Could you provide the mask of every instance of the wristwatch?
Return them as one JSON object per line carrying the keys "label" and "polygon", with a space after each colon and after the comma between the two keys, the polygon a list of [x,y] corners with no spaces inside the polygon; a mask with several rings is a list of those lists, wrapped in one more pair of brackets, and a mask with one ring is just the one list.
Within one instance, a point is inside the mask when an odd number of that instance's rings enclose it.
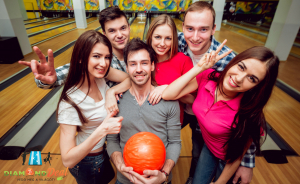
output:
{"label": "wristwatch", "polygon": [[166,178],[166,180],[162,183],[164,184],[168,184],[168,180],[169,174],[163,170],[160,171],[164,174],[165,174]]}

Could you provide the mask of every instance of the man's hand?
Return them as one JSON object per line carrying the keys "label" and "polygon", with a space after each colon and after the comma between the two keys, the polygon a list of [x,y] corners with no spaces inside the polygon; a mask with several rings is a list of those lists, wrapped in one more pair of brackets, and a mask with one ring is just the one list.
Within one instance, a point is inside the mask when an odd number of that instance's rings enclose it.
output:
{"label": "man's hand", "polygon": [[141,175],[133,171],[128,172],[132,175],[131,179],[133,180],[132,182],[136,184],[158,184],[162,183],[166,180],[166,176],[161,171],[155,170],[144,170],[144,175]]}
{"label": "man's hand", "polygon": [[235,176],[233,180],[233,184],[236,184],[239,178],[241,178],[241,183],[239,184],[249,184],[251,182],[253,175],[253,168],[243,167],[245,166],[240,166],[237,170],[235,174]]}
{"label": "man's hand", "polygon": [[42,83],[47,84],[53,84],[57,79],[57,78],[54,66],[54,61],[53,52],[50,48],[48,51],[48,63],[46,60],[45,56],[38,47],[34,46],[33,49],[34,51],[37,55],[39,57],[40,63],[39,62],[35,60],[31,60],[31,62],[23,61],[19,61],[19,65],[20,64],[30,67],[36,79],[40,80]]}
{"label": "man's hand", "polygon": [[130,172],[134,170],[133,169],[132,167],[126,167],[124,163],[123,164],[122,163],[118,169],[120,173],[121,171],[121,175],[122,174],[126,177],[132,182],[132,177],[130,176]]}

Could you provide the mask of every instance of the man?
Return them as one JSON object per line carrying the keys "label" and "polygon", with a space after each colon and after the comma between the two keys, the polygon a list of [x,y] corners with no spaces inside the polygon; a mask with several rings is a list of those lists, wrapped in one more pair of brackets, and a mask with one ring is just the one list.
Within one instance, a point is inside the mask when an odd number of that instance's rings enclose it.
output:
{"label": "man", "polygon": [[[111,135],[107,136],[107,150],[113,163],[114,163],[118,171],[116,184],[126,184],[131,182],[138,183],[153,183],[157,184],[171,181],[171,171],[175,164],[180,154],[181,145],[180,134],[180,111],[178,101],[166,101],[162,100],[154,106],[145,101],[147,100],[149,94],[155,87],[151,83],[152,80],[151,75],[155,68],[156,59],[154,51],[146,44],[139,39],[132,39],[124,49],[124,59],[127,66],[127,72],[131,80],[131,88],[123,94],[123,96],[120,100],[118,116],[122,116],[124,118],[122,122],[122,127],[119,134]],[[143,173],[149,177],[142,176],[137,173],[132,171],[132,168],[125,166],[122,154],[126,142],[131,136],[139,132],[144,132],[144,131],[153,133],[160,137],[166,148],[166,160],[162,170],[147,170]],[[112,93],[109,89],[106,93]],[[169,179],[167,176],[170,174]]]}
{"label": "man", "polygon": [[[109,7],[103,10],[99,13],[99,22],[102,28],[103,32],[112,44],[113,56],[111,64],[111,67],[118,69],[125,72],[126,70],[126,66],[124,62],[123,50],[126,44],[128,43],[130,34],[130,27],[127,20],[125,13],[115,6]],[[40,60],[40,64],[35,60],[30,61],[32,62],[19,61],[19,63],[31,67],[33,74],[34,72],[36,82],[39,87],[45,89],[51,88],[57,86],[59,86],[63,84],[67,76],[69,69],[69,64],[59,67],[55,71],[54,66],[54,61],[53,54],[52,50],[48,49],[48,63],[45,58],[45,57],[42,53],[37,47],[33,47]],[[116,84],[109,81],[108,84],[110,87]]]}
{"label": "man", "polygon": [[[215,12],[212,6],[207,2],[201,1],[197,1],[190,6],[186,11],[184,16],[183,27],[183,32],[178,34],[179,46],[178,44],[179,51],[192,58],[194,66],[200,60],[205,53],[209,53],[215,50],[222,44],[215,40],[214,35],[216,27],[215,22]],[[187,105],[186,109],[185,109],[183,125],[190,123],[190,126],[192,130],[192,140],[193,146],[192,155],[192,159],[189,177],[186,184],[191,184],[194,173],[198,160],[203,144],[203,140],[197,120],[192,110],[191,105]],[[255,160],[254,155],[256,145],[252,144],[243,159],[240,167],[239,167],[233,180],[233,184],[237,182],[238,178],[242,178],[241,179],[242,184],[250,183],[253,173],[253,169]],[[217,71],[223,71],[226,65],[235,57],[235,53],[231,53],[217,62],[214,67]],[[224,46],[220,52],[220,55],[230,50],[227,46]]]}

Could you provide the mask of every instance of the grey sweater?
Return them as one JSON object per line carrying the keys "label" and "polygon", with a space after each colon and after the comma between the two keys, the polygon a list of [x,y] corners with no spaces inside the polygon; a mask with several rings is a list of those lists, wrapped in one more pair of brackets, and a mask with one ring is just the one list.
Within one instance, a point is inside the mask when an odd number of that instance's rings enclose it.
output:
{"label": "grey sweater", "polygon": [[[139,132],[151,132],[157,135],[163,142],[166,148],[166,159],[171,159],[176,163],[179,157],[180,153],[181,146],[180,133],[181,128],[180,119],[180,112],[179,103],[176,101],[166,101],[162,100],[157,104],[153,106],[148,104],[147,100],[140,106],[135,99],[135,97],[127,90],[120,99],[119,109],[120,111],[118,115],[123,117],[122,126],[119,134],[113,134],[107,135],[107,150],[110,157],[112,153],[117,151],[123,154],[123,150],[126,143],[129,138],[133,135]],[[117,178],[121,183],[126,184],[131,182],[119,172],[117,174]],[[170,173],[169,182],[172,177]]]}

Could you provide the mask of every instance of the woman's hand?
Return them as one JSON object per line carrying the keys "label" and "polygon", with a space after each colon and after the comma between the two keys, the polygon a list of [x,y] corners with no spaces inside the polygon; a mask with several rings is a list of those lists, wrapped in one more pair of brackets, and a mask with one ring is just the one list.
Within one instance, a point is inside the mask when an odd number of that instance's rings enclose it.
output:
{"label": "woman's hand", "polygon": [[123,118],[124,117],[113,117],[116,115],[116,111],[114,111],[110,113],[109,112],[108,116],[107,116],[99,127],[103,128],[106,134],[118,134],[120,131]]}
{"label": "woman's hand", "polygon": [[116,113],[116,115],[119,111],[117,103],[119,103],[119,99],[117,99],[117,95],[115,95],[114,89],[113,91],[111,87],[109,90],[107,90],[105,98],[105,107],[108,114],[109,114],[115,111]]}
{"label": "woman's hand", "polygon": [[154,105],[156,104],[161,100],[162,94],[165,89],[168,85],[160,85],[162,86],[157,86],[150,94],[148,98],[149,105],[150,104]]}
{"label": "woman's hand", "polygon": [[218,61],[226,56],[232,52],[232,50],[230,50],[227,52],[220,55],[218,55],[219,53],[222,49],[227,41],[226,39],[225,39],[222,44],[218,47],[216,51],[212,51],[211,53],[206,53],[197,64],[197,66],[202,68],[204,70],[208,69],[214,66]]}

